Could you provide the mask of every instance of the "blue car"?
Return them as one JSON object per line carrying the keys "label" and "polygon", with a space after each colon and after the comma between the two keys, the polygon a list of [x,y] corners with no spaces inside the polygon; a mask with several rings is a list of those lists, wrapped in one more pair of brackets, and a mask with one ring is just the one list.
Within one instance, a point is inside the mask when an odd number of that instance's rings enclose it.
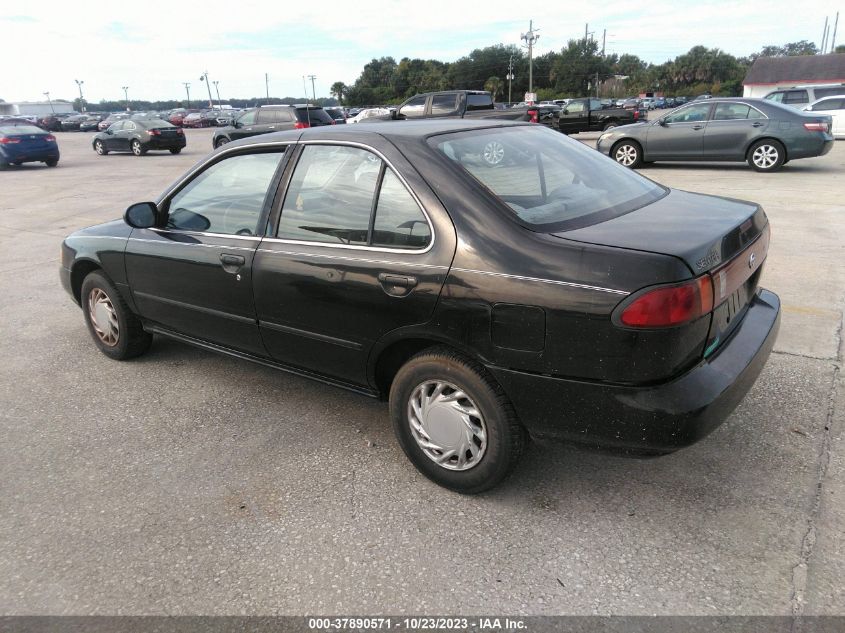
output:
{"label": "blue car", "polygon": [[20,165],[25,162],[44,162],[50,167],[55,167],[58,163],[60,154],[55,136],[31,124],[17,124],[5,122],[0,122],[0,170],[4,169],[10,164]]}

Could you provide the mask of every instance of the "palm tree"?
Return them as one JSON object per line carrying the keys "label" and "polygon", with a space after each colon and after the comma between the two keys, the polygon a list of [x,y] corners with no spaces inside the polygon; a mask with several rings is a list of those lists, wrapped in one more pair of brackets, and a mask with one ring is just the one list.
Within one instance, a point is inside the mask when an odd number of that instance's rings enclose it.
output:
{"label": "palm tree", "polygon": [[491,93],[494,101],[500,96],[503,90],[503,81],[499,78],[495,76],[491,76],[484,84],[484,89]]}
{"label": "palm tree", "polygon": [[348,87],[342,82],[338,81],[333,84],[330,89],[330,93],[337,98],[339,103],[342,105],[343,97],[346,93]]}

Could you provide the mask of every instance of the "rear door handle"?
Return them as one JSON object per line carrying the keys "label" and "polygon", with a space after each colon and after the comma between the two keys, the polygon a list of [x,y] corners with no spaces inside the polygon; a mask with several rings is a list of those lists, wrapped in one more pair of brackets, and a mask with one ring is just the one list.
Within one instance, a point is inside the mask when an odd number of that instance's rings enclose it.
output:
{"label": "rear door handle", "polygon": [[378,279],[386,293],[391,295],[400,297],[408,295],[419,282],[414,276],[407,276],[388,273],[379,273]]}
{"label": "rear door handle", "polygon": [[245,263],[245,258],[242,256],[225,253],[220,255],[221,263],[225,271],[233,274],[238,272]]}
{"label": "rear door handle", "polygon": [[754,122],[752,125],[752,127],[759,128],[757,127],[762,127],[764,124],[761,122]]}
{"label": "rear door handle", "polygon": [[698,130],[703,129],[704,126],[702,125],[696,125],[691,128],[694,130]]}

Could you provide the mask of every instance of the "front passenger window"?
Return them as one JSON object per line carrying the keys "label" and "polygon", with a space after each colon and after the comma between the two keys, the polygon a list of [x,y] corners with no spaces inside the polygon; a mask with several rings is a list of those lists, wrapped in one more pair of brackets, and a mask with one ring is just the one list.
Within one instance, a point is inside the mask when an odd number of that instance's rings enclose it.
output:
{"label": "front passenger window", "polygon": [[170,199],[168,210],[167,229],[206,232],[230,235],[257,235],[258,223],[272,180],[283,154],[281,151],[265,153],[236,155],[214,164],[199,174]]}

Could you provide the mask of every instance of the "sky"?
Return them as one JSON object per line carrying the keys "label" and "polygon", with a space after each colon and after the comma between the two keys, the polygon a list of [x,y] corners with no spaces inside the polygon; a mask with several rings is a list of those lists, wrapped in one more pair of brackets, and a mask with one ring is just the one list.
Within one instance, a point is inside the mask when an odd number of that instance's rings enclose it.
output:
{"label": "sky", "polygon": [[182,99],[186,94],[183,82],[189,82],[192,102],[209,97],[200,75],[207,70],[210,81],[217,81],[221,99],[264,96],[267,72],[271,97],[312,95],[311,81],[302,77],[313,74],[316,97],[327,97],[333,82],[353,83],[369,60],[380,56],[432,58],[451,62],[477,48],[501,43],[518,45],[532,18],[540,36],[535,49],[536,55],[563,48],[569,39],[583,38],[586,23],[599,41],[607,30],[607,52],[636,54],[648,62],[661,63],[699,45],[720,48],[738,57],[760,50],[764,45],[806,40],[821,44],[825,17],[841,12],[836,42],[845,44],[845,3],[841,0],[765,0],[674,0],[667,2],[616,0],[518,2],[511,0],[442,1],[326,0],[225,0],[146,0],[130,3],[42,0],[35,2],[10,2],[0,13],[0,97],[7,101],[41,101],[48,90],[52,98],[71,100],[79,96],[75,79],[81,80],[84,97],[89,103],[123,98],[122,86],[128,86],[129,99]]}

